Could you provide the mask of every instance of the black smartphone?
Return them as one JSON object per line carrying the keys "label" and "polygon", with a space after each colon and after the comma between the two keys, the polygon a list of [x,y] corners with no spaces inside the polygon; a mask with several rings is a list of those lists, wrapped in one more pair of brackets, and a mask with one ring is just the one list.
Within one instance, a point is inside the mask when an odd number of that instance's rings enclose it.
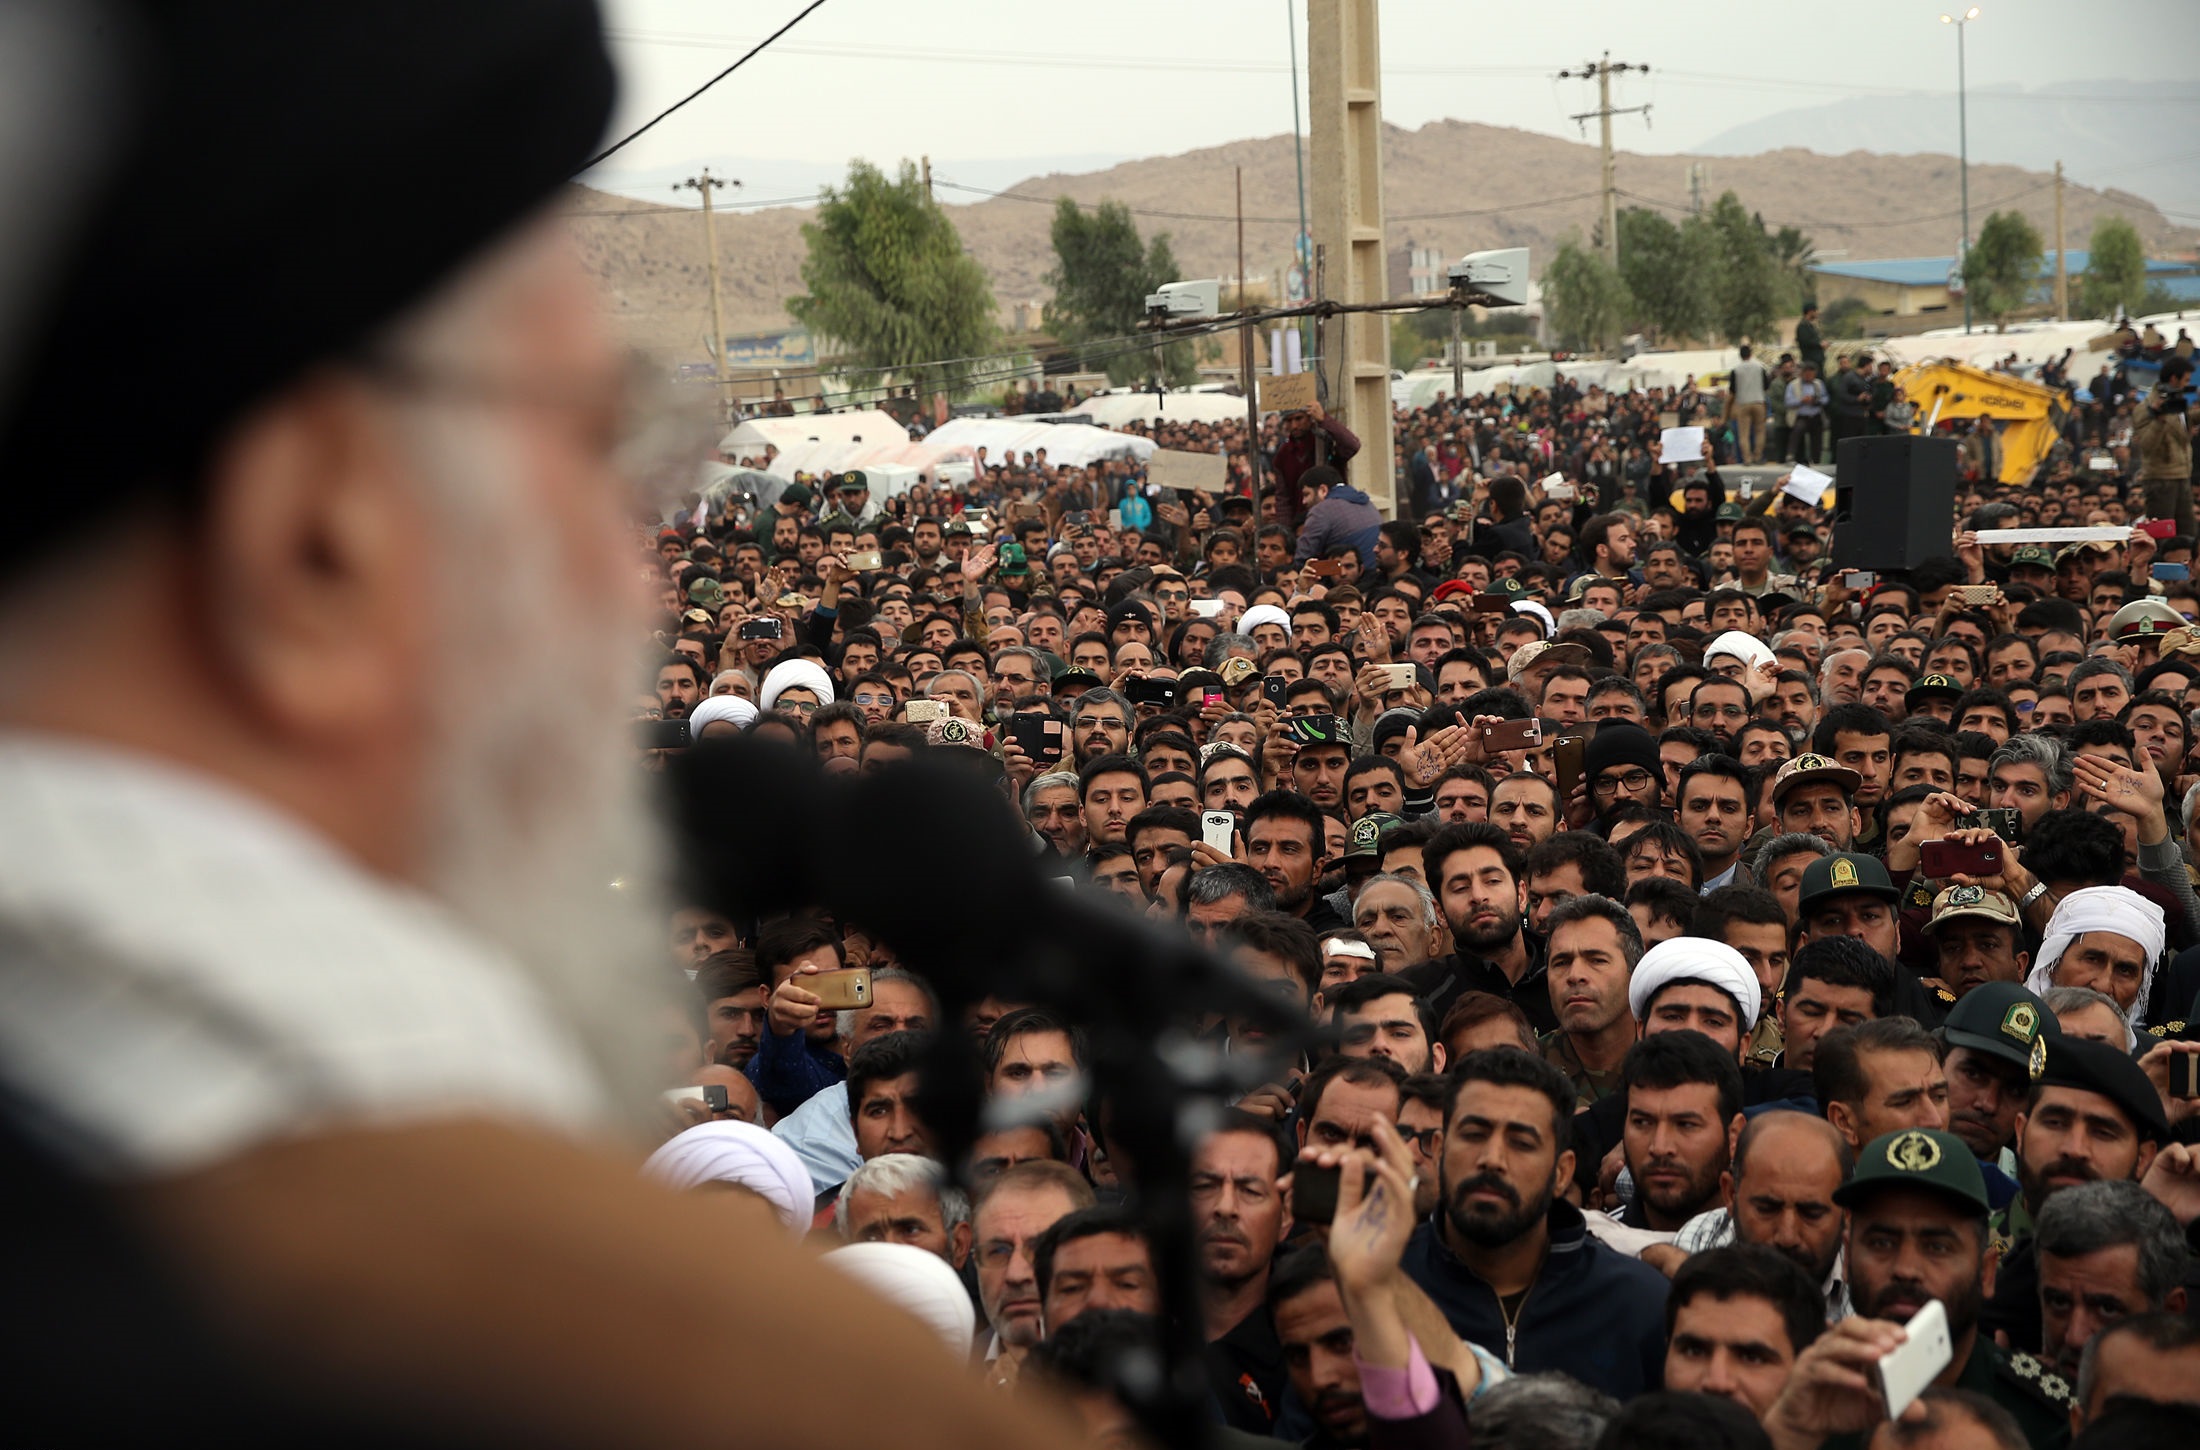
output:
{"label": "black smartphone", "polygon": [[2015,808],[1985,808],[1975,813],[1979,827],[1991,830],[2004,842],[2013,845],[2022,845],[2022,817]]}
{"label": "black smartphone", "polygon": [[662,750],[685,749],[692,743],[689,722],[684,719],[671,720],[643,720],[635,722],[637,748],[645,750]]}
{"label": "black smartphone", "polygon": [[1059,722],[1043,714],[1016,714],[1008,717],[1006,724],[1009,735],[1030,759],[1036,762],[1048,762],[1059,758],[1063,751],[1064,741]]}
{"label": "black smartphone", "polygon": [[1271,674],[1263,677],[1262,688],[1266,699],[1279,711],[1285,707],[1286,696],[1290,682],[1280,675]]}
{"label": "black smartphone", "polygon": [[1285,722],[1287,736],[1294,743],[1301,746],[1345,741],[1345,737],[1341,731],[1338,716],[1324,713],[1312,715],[1288,717]]}
{"label": "black smartphone", "polygon": [[1126,681],[1123,688],[1124,697],[1134,704],[1150,704],[1170,709],[1177,703],[1179,688],[1178,682],[1174,680],[1141,678]]}
{"label": "black smartphone", "polygon": [[1295,1222],[1323,1225],[1332,1224],[1338,1205],[1341,1180],[1341,1166],[1323,1167],[1302,1161],[1292,1172],[1291,1215]]}
{"label": "black smartphone", "polygon": [[730,1111],[730,1101],[727,1088],[721,1084],[707,1084],[702,1087],[703,1099],[712,1115]]}
{"label": "black smartphone", "polygon": [[744,641],[767,640],[778,640],[784,638],[784,622],[778,616],[763,616],[742,621],[737,630],[737,639]]}

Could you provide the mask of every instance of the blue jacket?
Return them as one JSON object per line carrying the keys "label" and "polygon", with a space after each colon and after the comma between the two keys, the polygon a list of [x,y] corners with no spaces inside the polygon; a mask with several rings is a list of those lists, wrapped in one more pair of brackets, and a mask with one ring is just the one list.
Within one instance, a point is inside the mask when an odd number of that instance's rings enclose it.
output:
{"label": "blue jacket", "polygon": [[783,1118],[817,1093],[845,1079],[846,1067],[840,1055],[811,1041],[804,1031],[781,1038],[767,1023],[756,1052],[743,1070],[761,1099]]}
{"label": "blue jacket", "polygon": [[1543,1268],[1520,1306],[1511,1344],[1497,1295],[1447,1248],[1438,1229],[1442,1213],[1417,1227],[1401,1261],[1406,1274],[1427,1293],[1458,1334],[1498,1356],[1520,1373],[1560,1370],[1623,1401],[1660,1387],[1666,1342],[1663,1312],[1670,1283],[1660,1271],[1608,1248],[1589,1234],[1581,1211],[1558,1199],[1548,1213],[1550,1248]]}
{"label": "blue jacket", "polygon": [[1363,571],[1375,568],[1374,548],[1383,520],[1366,495],[1348,484],[1332,485],[1323,499],[1308,512],[1298,535],[1295,556],[1298,563],[1321,557],[1331,548],[1348,545],[1357,549]]}

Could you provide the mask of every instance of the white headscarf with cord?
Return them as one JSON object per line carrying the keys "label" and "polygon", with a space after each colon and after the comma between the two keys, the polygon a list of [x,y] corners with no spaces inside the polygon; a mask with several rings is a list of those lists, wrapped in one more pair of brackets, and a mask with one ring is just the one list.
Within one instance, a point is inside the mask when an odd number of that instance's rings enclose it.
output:
{"label": "white headscarf with cord", "polygon": [[2146,959],[2139,991],[2129,1015],[2133,1028],[2145,1026],[2145,1010],[2166,938],[2166,921],[2160,905],[2121,885],[2080,888],[2062,899],[2046,927],[2040,950],[2024,985],[2036,995],[2043,995],[2054,986],[2054,969],[2063,954],[2082,934],[2104,932],[2124,937],[2140,947]]}

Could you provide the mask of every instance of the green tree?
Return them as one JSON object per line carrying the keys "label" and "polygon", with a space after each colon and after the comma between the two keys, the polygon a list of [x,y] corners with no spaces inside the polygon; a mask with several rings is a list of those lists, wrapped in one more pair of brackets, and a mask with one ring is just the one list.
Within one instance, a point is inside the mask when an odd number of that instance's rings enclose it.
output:
{"label": "green tree", "polygon": [[2141,237],[2131,222],[2121,216],[2103,216],[2097,219],[2091,234],[2087,267],[2082,279],[2081,300],[2088,313],[2101,318],[2111,318],[2120,310],[2135,313],[2147,293],[2146,261]]}
{"label": "green tree", "polygon": [[[1815,300],[1815,279],[1809,269],[1816,255],[1810,238],[1793,225],[1784,225],[1776,231],[1768,233],[1768,246],[1774,259],[1790,279],[1795,289],[1796,308],[1804,301]],[[1760,215],[1755,218],[1761,231],[1764,225]]]}
{"label": "green tree", "polygon": [[1781,263],[1759,219],[1749,214],[1732,190],[1722,193],[1704,220],[1714,256],[1712,273],[1704,289],[1714,326],[1731,343],[1767,337],[1779,318],[1795,310],[1800,299],[1791,274]]}
{"label": "green tree", "polygon": [[890,373],[917,383],[920,391],[965,392],[975,364],[933,359],[970,359],[984,354],[997,339],[994,301],[982,269],[964,249],[954,225],[927,194],[914,165],[905,160],[891,181],[875,165],[859,160],[852,163],[844,186],[822,188],[816,220],[801,228],[808,250],[800,272],[807,293],[789,300],[788,311],[798,322],[842,348],[857,386],[871,386]]}
{"label": "green tree", "polygon": [[1661,342],[1674,343],[1685,337],[1705,335],[1712,323],[1712,297],[1716,286],[1717,247],[1708,227],[1697,217],[1679,227],[1659,213],[1643,208],[1629,208],[1618,213],[1619,273],[1634,304],[1631,318],[1655,332]]}
{"label": "green tree", "polygon": [[2038,287],[2043,246],[2038,231],[2021,213],[1996,211],[1988,217],[1963,264],[1963,279],[1973,310],[2000,327],[2032,299]]}
{"label": "green tree", "polygon": [[1065,196],[1058,201],[1050,232],[1057,262],[1045,279],[1055,292],[1043,311],[1046,325],[1059,341],[1075,350],[1084,366],[1103,369],[1113,384],[1145,381],[1158,369],[1169,386],[1186,386],[1198,379],[1195,350],[1189,340],[1132,351],[1116,340],[1135,335],[1145,315],[1144,298],[1180,276],[1166,233],[1143,244],[1129,212],[1120,202],[1106,201],[1089,212]]}
{"label": "green tree", "polygon": [[1633,304],[1621,275],[1607,263],[1601,251],[1590,250],[1571,234],[1562,241],[1545,269],[1542,288],[1547,326],[1555,341],[1569,350],[1597,350],[1609,347],[1620,338]]}

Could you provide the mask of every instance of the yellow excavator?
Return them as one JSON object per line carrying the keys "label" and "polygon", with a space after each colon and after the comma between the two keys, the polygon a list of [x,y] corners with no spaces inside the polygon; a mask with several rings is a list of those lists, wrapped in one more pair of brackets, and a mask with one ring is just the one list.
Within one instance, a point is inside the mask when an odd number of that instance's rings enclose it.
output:
{"label": "yellow excavator", "polygon": [[2065,413],[2061,392],[2046,386],[1944,359],[1910,365],[1892,378],[1917,410],[1917,430],[1928,435],[1941,421],[1991,416],[2001,425],[2002,464],[1999,481],[2005,485],[2028,483],[2058,438]]}

